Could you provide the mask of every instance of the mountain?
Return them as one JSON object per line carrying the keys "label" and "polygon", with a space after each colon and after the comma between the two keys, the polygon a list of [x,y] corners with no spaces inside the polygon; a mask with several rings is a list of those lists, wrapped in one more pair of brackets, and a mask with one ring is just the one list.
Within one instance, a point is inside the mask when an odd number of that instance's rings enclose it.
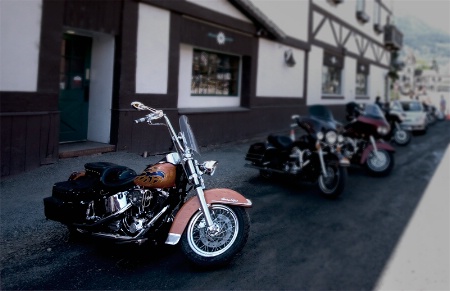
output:
{"label": "mountain", "polygon": [[439,65],[447,64],[450,60],[450,33],[436,29],[431,27],[418,18],[410,16],[398,16],[395,20],[395,24],[403,34],[403,48],[401,54],[406,54],[410,48],[412,49],[418,59],[422,59],[430,64],[433,59],[437,61]]}

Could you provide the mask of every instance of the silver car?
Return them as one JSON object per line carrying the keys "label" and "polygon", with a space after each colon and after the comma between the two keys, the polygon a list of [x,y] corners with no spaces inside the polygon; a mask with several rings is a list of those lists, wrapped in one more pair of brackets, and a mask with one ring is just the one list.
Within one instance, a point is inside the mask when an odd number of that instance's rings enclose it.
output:
{"label": "silver car", "polygon": [[391,110],[395,112],[399,112],[403,116],[403,120],[401,126],[403,129],[413,131],[419,131],[425,133],[428,127],[427,116],[426,112],[425,112],[422,104],[420,101],[412,100],[402,101],[395,101],[391,103]]}

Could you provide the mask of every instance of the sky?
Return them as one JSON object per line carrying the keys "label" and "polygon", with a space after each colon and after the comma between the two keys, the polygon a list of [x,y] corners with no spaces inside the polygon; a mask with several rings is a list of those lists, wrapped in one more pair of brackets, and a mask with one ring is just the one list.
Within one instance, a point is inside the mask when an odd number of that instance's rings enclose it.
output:
{"label": "sky", "polygon": [[450,34],[450,0],[385,0],[384,3],[393,11],[394,15],[408,16],[414,16],[420,19],[430,26]]}

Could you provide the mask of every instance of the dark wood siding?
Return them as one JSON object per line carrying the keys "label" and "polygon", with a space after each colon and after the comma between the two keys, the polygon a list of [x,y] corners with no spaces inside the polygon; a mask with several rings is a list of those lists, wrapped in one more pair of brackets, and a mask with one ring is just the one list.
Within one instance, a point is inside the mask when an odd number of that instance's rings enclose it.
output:
{"label": "dark wood siding", "polygon": [[[37,92],[1,92],[0,105],[1,147],[0,153],[1,167],[1,176],[13,175],[47,164],[57,161],[59,146],[59,111],[58,107],[60,56],[62,34],[65,28],[73,28],[117,35],[121,32],[121,12],[124,1],[120,0],[107,1],[99,0],[69,0],[63,1],[43,0],[42,8],[41,32],[37,88]],[[124,0],[132,5],[137,6],[136,2],[131,0]],[[135,15],[132,21],[137,21],[137,13]],[[132,32],[131,38],[136,39]],[[121,37],[117,37],[119,42]],[[135,66],[134,62],[131,66]]]}
{"label": "dark wood siding", "polygon": [[41,112],[25,113],[3,113],[0,118],[1,128],[1,176],[13,175],[56,161],[58,154],[58,147],[57,136],[59,120],[59,112]]}
{"label": "dark wood siding", "polygon": [[65,0],[64,19],[64,24],[69,27],[73,27],[93,31],[101,32],[114,35],[118,34],[120,30],[121,14],[123,0],[111,0],[107,1],[103,0]]}

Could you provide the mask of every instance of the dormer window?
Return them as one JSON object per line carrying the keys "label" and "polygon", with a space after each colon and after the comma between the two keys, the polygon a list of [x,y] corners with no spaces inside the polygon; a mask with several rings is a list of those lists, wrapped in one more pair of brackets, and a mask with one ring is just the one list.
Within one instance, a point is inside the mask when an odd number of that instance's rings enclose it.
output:
{"label": "dormer window", "polygon": [[356,5],[356,17],[359,22],[363,24],[369,21],[370,19],[369,15],[365,12],[365,0],[357,0]]}
{"label": "dormer window", "polygon": [[340,4],[344,1],[342,0],[327,0],[330,4],[335,5]]}
{"label": "dormer window", "polygon": [[381,23],[381,8],[380,4],[376,1],[374,1],[374,11],[373,20],[374,24],[373,26],[374,30],[377,34],[381,34],[384,30],[383,26]]}

